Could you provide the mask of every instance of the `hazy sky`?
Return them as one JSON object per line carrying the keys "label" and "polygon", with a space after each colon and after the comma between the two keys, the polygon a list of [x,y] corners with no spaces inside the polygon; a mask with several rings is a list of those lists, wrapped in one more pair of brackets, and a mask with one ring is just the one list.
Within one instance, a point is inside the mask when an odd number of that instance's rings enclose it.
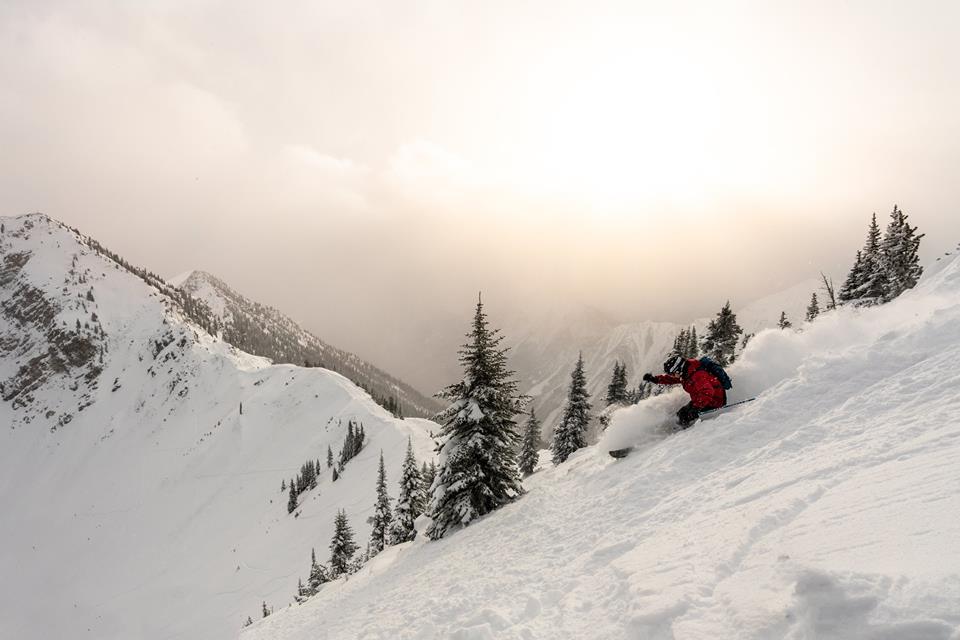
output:
{"label": "hazy sky", "polygon": [[76,2],[1,0],[0,5],[0,214],[42,211],[90,233],[134,262],[169,276],[193,267],[212,271],[252,297],[278,306],[333,342],[392,368],[456,319],[456,336],[479,288],[501,314],[527,315],[568,300],[594,306],[622,319],[686,319],[715,311],[728,297],[741,303],[827,270],[841,280],[874,210],[885,217],[896,201],[926,233],[928,254],[960,239],[960,2],[547,2],[196,1]]}

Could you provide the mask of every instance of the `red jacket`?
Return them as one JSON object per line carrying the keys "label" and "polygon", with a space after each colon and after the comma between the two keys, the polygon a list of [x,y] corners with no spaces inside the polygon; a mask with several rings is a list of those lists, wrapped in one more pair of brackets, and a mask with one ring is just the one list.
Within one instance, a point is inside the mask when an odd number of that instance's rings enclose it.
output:
{"label": "red jacket", "polygon": [[721,383],[717,378],[702,368],[699,359],[688,359],[685,375],[681,377],[665,374],[654,377],[656,384],[667,385],[682,384],[683,389],[690,395],[692,406],[699,410],[718,408],[725,406],[726,402],[726,395]]}

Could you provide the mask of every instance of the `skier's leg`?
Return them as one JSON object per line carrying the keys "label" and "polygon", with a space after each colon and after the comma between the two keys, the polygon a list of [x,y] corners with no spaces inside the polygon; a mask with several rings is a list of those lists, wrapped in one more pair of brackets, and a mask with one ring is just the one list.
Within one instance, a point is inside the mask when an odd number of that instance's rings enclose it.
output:
{"label": "skier's leg", "polygon": [[692,403],[684,406],[677,413],[678,423],[681,429],[686,429],[693,425],[699,417],[699,411],[693,407]]}

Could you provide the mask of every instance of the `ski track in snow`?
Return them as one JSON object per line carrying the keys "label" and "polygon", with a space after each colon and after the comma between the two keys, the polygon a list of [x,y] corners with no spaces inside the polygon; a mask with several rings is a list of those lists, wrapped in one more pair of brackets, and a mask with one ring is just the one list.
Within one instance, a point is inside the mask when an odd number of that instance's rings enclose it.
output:
{"label": "ski track in snow", "polygon": [[[651,406],[618,411],[607,438],[558,467],[544,466],[527,483],[528,493],[515,503],[438,542],[416,541],[387,551],[356,576],[327,586],[306,604],[283,610],[243,632],[242,640],[297,640],[310,638],[419,639],[643,638],[652,640],[733,638],[878,640],[883,639],[958,640],[960,628],[960,367],[960,262],[954,261],[893,303],[877,309],[840,311],[823,317],[800,333],[772,331],[759,334],[732,372],[738,396],[760,395],[757,401],[665,438],[644,437],[680,403],[679,396],[661,396]],[[624,460],[612,460],[605,452],[611,442],[633,439],[646,443]]]}

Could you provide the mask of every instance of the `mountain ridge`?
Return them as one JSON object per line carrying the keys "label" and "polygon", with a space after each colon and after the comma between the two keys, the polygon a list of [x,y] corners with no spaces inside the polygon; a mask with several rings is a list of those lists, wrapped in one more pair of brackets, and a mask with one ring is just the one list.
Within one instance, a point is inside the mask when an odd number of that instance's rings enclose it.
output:
{"label": "mountain ridge", "polygon": [[[156,286],[98,250],[79,233],[47,217],[34,215],[0,220],[0,377],[5,391],[0,410],[0,570],[0,636],[27,640],[87,635],[100,638],[234,637],[244,619],[259,612],[262,600],[277,608],[292,600],[299,577],[306,577],[312,547],[323,559],[337,509],[346,509],[359,541],[369,536],[379,455],[383,452],[391,491],[395,493],[408,438],[419,461],[432,459],[434,422],[394,417],[343,375],[325,369],[278,365],[237,349],[199,326],[178,302],[193,300],[160,280]],[[338,453],[350,422],[363,424],[368,443],[343,469],[337,482],[324,466],[316,488],[300,495],[297,510],[289,515],[281,482],[289,482],[306,460],[325,460],[328,447]]]}
{"label": "mountain ridge", "polygon": [[223,338],[244,351],[269,358],[275,362],[328,368],[343,374],[369,393],[382,405],[398,414],[402,412],[418,417],[431,417],[443,409],[442,403],[425,396],[411,386],[351,353],[330,345],[275,308],[249,299],[212,274],[201,270],[193,270],[177,276],[175,286],[195,299],[203,301],[218,323],[218,330]]}

